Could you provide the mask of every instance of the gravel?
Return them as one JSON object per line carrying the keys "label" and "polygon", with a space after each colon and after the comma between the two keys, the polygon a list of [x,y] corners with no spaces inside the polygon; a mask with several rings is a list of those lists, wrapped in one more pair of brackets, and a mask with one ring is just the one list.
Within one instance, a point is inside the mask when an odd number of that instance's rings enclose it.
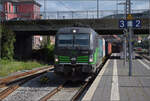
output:
{"label": "gravel", "polygon": [[6,87],[2,87],[4,88],[0,88],[0,92],[8,88]]}
{"label": "gravel", "polygon": [[[3,101],[37,101],[44,96],[50,92],[54,89],[60,84],[64,81],[62,78],[56,75],[52,72],[48,72],[48,73],[42,75],[31,80],[24,84],[15,91],[8,96],[7,98],[3,99]],[[43,77],[46,76],[50,79],[49,80],[48,83],[44,84],[39,80]]]}
{"label": "gravel", "polygon": [[48,101],[70,101],[75,94],[77,93],[81,86],[78,86],[74,87],[65,87],[62,89],[60,90],[62,91],[60,91],[50,98]]}

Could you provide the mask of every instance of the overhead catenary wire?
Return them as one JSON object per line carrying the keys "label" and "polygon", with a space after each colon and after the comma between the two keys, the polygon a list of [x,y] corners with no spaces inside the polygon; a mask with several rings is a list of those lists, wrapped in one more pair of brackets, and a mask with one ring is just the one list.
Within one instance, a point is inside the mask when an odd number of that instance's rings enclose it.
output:
{"label": "overhead catenary wire", "polygon": [[[44,0],[47,1],[71,1],[75,2],[80,1],[95,1],[96,2],[98,0]],[[127,1],[125,0],[99,0],[102,1]],[[130,0],[133,1],[150,1],[148,0]],[[34,0],[37,1],[45,1],[43,0]]]}
{"label": "overhead catenary wire", "polygon": [[70,12],[72,8],[71,8],[67,6],[65,6],[67,5],[62,2],[64,1],[58,0],[59,4],[60,3],[66,8],[67,8]]}

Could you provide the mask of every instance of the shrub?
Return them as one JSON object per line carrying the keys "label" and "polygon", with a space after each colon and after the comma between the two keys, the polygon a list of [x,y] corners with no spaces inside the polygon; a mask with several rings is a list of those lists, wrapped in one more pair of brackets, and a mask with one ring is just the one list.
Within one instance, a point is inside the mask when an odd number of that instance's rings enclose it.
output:
{"label": "shrub", "polygon": [[14,49],[15,35],[12,31],[7,28],[3,26],[2,27],[2,41],[1,39],[2,44],[2,48],[1,52],[2,54],[1,55],[3,59],[7,59],[12,60],[14,55]]}
{"label": "shrub", "polygon": [[53,63],[54,61],[54,45],[46,45],[41,49],[33,51],[32,58],[42,61],[46,63]]}

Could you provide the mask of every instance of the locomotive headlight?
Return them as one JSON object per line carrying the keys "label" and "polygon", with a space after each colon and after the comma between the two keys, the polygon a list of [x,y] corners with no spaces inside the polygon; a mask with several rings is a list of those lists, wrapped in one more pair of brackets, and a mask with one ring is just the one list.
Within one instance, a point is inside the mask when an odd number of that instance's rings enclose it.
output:
{"label": "locomotive headlight", "polygon": [[73,32],[74,33],[78,32],[74,29]]}
{"label": "locomotive headlight", "polygon": [[58,62],[58,58],[55,58],[55,62]]}
{"label": "locomotive headlight", "polygon": [[93,60],[93,55],[91,55],[89,59],[89,62],[93,62],[94,58]]}
{"label": "locomotive headlight", "polygon": [[59,61],[58,56],[55,55],[55,62],[58,62]]}

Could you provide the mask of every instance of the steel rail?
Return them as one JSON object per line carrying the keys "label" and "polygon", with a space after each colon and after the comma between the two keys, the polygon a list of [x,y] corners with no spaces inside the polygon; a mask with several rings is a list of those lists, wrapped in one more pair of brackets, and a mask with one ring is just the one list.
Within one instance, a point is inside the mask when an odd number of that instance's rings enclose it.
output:
{"label": "steel rail", "polygon": [[71,101],[76,101],[80,98],[82,93],[86,90],[88,86],[90,86],[100,71],[101,69],[104,65],[110,56],[109,56],[105,58],[103,62],[104,63],[100,65],[98,70],[95,76],[91,78],[88,79],[85,83],[78,91],[72,98]]}
{"label": "steel rail", "polygon": [[77,100],[85,90],[90,82],[91,81],[87,81],[78,91],[72,98],[71,101],[77,101]]}
{"label": "steel rail", "polygon": [[48,70],[52,68],[54,66],[47,66],[42,68],[41,68],[27,72],[26,72],[19,74],[11,76],[4,78],[0,79],[0,88],[6,87],[7,85],[13,82],[18,81],[21,79],[23,79],[29,76],[35,75],[35,74],[43,71],[43,72]]}
{"label": "steel rail", "polygon": [[150,61],[150,58],[148,56],[144,55],[142,55],[142,57],[149,61]]}
{"label": "steel rail", "polygon": [[[81,97],[81,95],[85,90],[93,81],[95,79],[96,75],[92,78],[90,78],[87,80],[85,82],[80,88],[77,92],[71,99],[71,101],[75,101],[78,100],[79,97]],[[63,90],[64,86],[70,81],[66,81],[64,82],[56,88],[49,93],[47,94],[38,101],[46,101],[56,94],[61,91],[62,88]],[[100,67],[101,69],[101,66],[104,66],[102,65],[100,65]],[[106,58],[105,61],[107,60]],[[97,73],[98,75],[98,72]],[[99,69],[99,70],[100,70],[100,69]]]}
{"label": "steel rail", "polygon": [[25,78],[19,82],[17,82],[17,84],[12,85],[0,92],[0,101],[7,97],[7,96],[13,92],[22,85],[32,79],[34,79],[34,78],[39,76],[47,72],[48,72],[48,70],[46,71],[46,70],[39,73],[29,76]]}
{"label": "steel rail", "polygon": [[49,93],[40,99],[39,101],[46,101],[52,97],[54,95],[60,91],[67,83],[67,81],[64,81],[66,82],[62,82],[64,83],[60,85]]}

